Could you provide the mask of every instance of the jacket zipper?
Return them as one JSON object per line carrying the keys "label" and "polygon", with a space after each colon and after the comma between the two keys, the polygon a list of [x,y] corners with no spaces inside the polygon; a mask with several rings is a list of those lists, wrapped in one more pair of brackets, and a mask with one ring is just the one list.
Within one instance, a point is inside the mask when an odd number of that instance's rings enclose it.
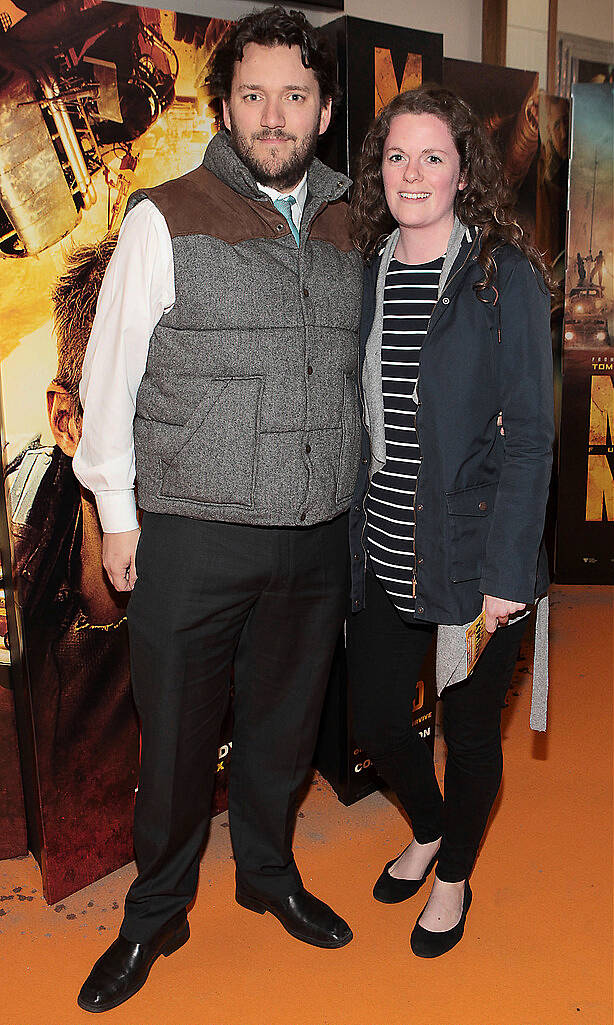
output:
{"label": "jacket zipper", "polygon": [[[412,597],[416,598],[417,578],[416,532],[417,534],[416,507],[416,503],[422,463],[421,457],[416,479],[416,483],[414,505],[414,531],[413,546],[414,564],[412,580]],[[426,331],[422,347],[423,348],[428,339],[431,321],[438,304],[444,296],[446,290],[455,278],[464,268],[472,253],[479,236],[476,236],[470,249],[464,261],[458,269],[446,283],[443,293],[437,300],[429,317]],[[417,397],[417,404],[415,424],[416,434],[420,451],[420,438],[418,428],[418,412],[421,404],[419,399],[418,388],[420,375],[418,370],[418,375],[415,389]]]}

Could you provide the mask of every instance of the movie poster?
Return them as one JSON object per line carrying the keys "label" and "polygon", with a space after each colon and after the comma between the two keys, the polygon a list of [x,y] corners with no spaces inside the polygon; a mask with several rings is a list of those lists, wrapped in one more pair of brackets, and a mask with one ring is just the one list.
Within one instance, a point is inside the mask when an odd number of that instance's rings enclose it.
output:
{"label": "movie poster", "polygon": [[[27,853],[27,822],[23,791],[15,703],[15,681],[22,669],[20,637],[18,633],[12,567],[11,540],[7,515],[7,502],[4,494],[4,501],[0,500],[0,859],[22,856]],[[0,451],[4,451],[5,441],[2,420],[0,415]],[[0,388],[0,407],[2,393]]]}
{"label": "movie poster", "polygon": [[[27,853],[27,835],[25,809],[23,795],[17,734],[8,622],[7,593],[3,584],[4,576],[0,573],[0,859],[21,856]],[[8,554],[8,543],[4,545],[4,529],[0,529],[1,564],[5,563],[5,549]]]}
{"label": "movie poster", "polygon": [[0,673],[0,859],[17,857],[27,853],[26,825],[17,739],[13,694],[5,676]]}
{"label": "movie poster", "polygon": [[482,121],[498,146],[506,175],[517,197],[516,212],[523,229],[534,239],[535,233],[539,100],[538,73],[447,58],[443,61],[443,84],[467,101]]}
{"label": "movie poster", "polygon": [[556,559],[557,579],[570,583],[610,584],[614,582],[614,180],[614,85],[608,83],[572,85],[568,228],[563,347],[564,352]]}
{"label": "movie poster", "polygon": [[[131,191],[183,174],[198,165],[215,128],[204,83],[207,61],[227,22],[93,0],[39,0],[19,6],[0,0],[3,32],[0,36],[0,353],[7,446],[4,457],[29,684],[21,706],[32,709],[19,723],[21,737],[33,741],[33,756],[23,759],[27,806],[37,808],[29,830],[41,864],[46,899],[53,903],[132,859],[132,815],[138,768],[138,723],[130,691],[125,597],[107,586],[100,561],[101,535],[93,497],[79,486],[72,472],[72,458],[81,432],[75,399],[93,306],[81,285],[95,255],[99,283]],[[226,769],[230,744],[222,739],[215,809],[225,806]],[[91,248],[85,264],[67,281],[67,255],[84,244]]]}
{"label": "movie poster", "polygon": [[562,284],[565,270],[566,217],[569,159],[569,101],[565,98],[550,95],[540,89],[538,113],[539,145],[537,171],[537,181],[535,243],[553,272],[555,279]]}

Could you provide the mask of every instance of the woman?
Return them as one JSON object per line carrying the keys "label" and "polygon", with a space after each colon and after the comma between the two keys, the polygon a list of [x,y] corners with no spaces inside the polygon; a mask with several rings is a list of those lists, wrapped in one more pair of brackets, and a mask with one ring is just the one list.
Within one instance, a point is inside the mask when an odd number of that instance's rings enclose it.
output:
{"label": "woman", "polygon": [[[359,479],[350,514],[352,562],[352,616],[348,617],[347,641],[356,737],[410,815],[414,837],[408,848],[385,867],[373,890],[376,898],[389,904],[414,896],[437,861],[432,892],[411,935],[412,950],[421,957],[437,957],[460,941],[472,895],[468,880],[502,776],[500,715],[524,630],[524,610],[546,592],[548,581],[542,535],[550,475],[553,432],[549,277],[539,254],[525,241],[511,211],[510,197],[496,153],[479,121],[464,102],[443,88],[429,85],[397,96],[378,116],[367,136],[352,204],[356,244],[366,258],[361,347],[361,393],[365,426]],[[450,682],[442,694],[444,733],[448,749],[444,800],[437,785],[430,751],[409,723],[415,684],[436,623],[438,631],[438,688]],[[464,628],[482,611],[493,636],[469,678],[458,672],[453,642],[464,644]]]}

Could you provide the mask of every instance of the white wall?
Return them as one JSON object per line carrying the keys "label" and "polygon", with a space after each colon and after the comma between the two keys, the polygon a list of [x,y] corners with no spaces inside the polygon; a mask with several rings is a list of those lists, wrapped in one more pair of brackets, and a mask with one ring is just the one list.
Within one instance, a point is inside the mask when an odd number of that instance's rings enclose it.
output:
{"label": "white wall", "polygon": [[558,0],[558,21],[557,28],[560,33],[572,34],[610,42],[614,41],[614,7],[611,0],[566,0]]}
{"label": "white wall", "polygon": [[430,0],[420,3],[403,0],[345,0],[345,13],[351,16],[427,31],[443,33],[444,56],[477,61],[481,61],[482,17],[482,0]]}
{"label": "white wall", "polygon": [[[547,88],[547,54],[549,5],[547,0],[508,0],[506,66],[539,71],[541,88]],[[557,30],[561,33],[579,35],[593,39],[610,41],[614,39],[614,8],[611,0],[558,0]]]}
{"label": "white wall", "polygon": [[[445,56],[481,61],[481,34],[482,0],[430,0],[420,3],[409,0],[345,0],[345,14],[444,34],[444,52]],[[527,56],[527,64],[508,60],[509,66],[540,70],[540,57],[547,42],[548,0],[508,0],[508,42],[512,28],[512,55],[519,57],[519,47]],[[612,0],[558,0],[558,31],[608,41],[614,41],[614,5]],[[524,30],[525,36],[520,40],[518,29]]]}
{"label": "white wall", "polygon": [[[481,34],[482,0],[429,0],[419,3],[412,0],[345,0],[345,13],[352,16],[429,31],[440,32],[444,35],[444,52],[446,56],[477,61],[481,61]],[[614,40],[614,14],[612,0],[558,0],[558,31],[610,41]],[[544,26],[544,8],[547,12],[547,0],[508,0],[508,26],[540,33],[547,31],[547,18]],[[176,0],[168,4],[169,8],[198,14],[232,18],[241,17],[247,6],[244,0]],[[314,10],[309,16],[314,24],[321,24],[339,15]],[[254,0],[252,7],[267,7],[267,0]],[[534,45],[541,53],[541,40],[536,39]],[[163,0],[158,0],[152,6],[164,7]],[[123,0],[138,5],[142,0]],[[523,45],[530,50],[528,38]],[[512,50],[516,52],[516,43],[512,42]],[[291,0],[284,1],[291,7]]]}
{"label": "white wall", "polygon": [[549,5],[548,0],[508,0],[507,24],[506,65],[510,67],[539,72],[541,87],[545,89],[547,85],[547,54]]}
{"label": "white wall", "polygon": [[[482,0],[429,0],[420,4],[411,0],[345,0],[345,12],[332,12],[313,9],[306,12],[313,25],[322,25],[344,13],[351,16],[379,22],[443,34],[444,56],[477,61],[481,61],[481,40]],[[252,0],[251,4],[240,0],[169,0],[167,8],[184,12],[230,19],[238,18],[251,9],[269,6],[275,0]],[[153,7],[165,8],[164,0],[154,0]],[[138,6],[143,0],[123,0]],[[292,0],[281,0],[287,7],[292,7]]]}

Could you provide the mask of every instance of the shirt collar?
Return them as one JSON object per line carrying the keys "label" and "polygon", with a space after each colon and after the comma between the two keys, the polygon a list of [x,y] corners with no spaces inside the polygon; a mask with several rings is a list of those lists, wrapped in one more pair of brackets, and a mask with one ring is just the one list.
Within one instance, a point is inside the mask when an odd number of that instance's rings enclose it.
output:
{"label": "shirt collar", "polygon": [[289,193],[282,193],[270,187],[257,183],[258,189],[269,197],[273,201],[279,198],[287,198],[291,195],[295,200],[295,204],[292,208],[292,213],[293,219],[298,227],[304,208],[307,195],[307,172],[303,177],[296,187]]}

